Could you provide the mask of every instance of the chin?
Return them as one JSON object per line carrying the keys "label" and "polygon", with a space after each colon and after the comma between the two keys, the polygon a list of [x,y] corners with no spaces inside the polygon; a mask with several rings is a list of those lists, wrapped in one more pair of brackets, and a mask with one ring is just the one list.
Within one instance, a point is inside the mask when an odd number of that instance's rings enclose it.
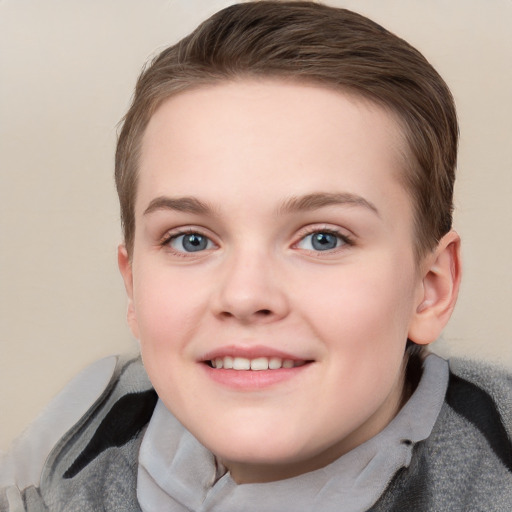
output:
{"label": "chin", "polygon": [[208,436],[205,440],[198,439],[219,458],[224,461],[232,461],[240,464],[255,465],[280,465],[294,463],[306,457],[310,456],[304,441],[296,440],[286,433],[286,429],[278,429],[274,427],[272,432],[267,432],[246,433],[240,436],[240,431],[225,433],[221,436],[217,437]]}

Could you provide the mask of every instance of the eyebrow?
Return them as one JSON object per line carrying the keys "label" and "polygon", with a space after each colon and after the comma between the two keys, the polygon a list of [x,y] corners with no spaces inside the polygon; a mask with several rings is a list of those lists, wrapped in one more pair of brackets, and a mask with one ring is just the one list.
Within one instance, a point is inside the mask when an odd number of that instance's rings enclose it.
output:
{"label": "eyebrow", "polygon": [[278,210],[280,214],[291,213],[299,211],[305,211],[318,209],[324,207],[335,205],[343,205],[363,207],[373,212],[380,217],[380,213],[375,205],[361,196],[350,193],[314,193],[301,196],[288,198]]}
{"label": "eyebrow", "polygon": [[[313,193],[302,196],[294,196],[287,199],[277,210],[280,215],[295,212],[313,210],[328,206],[337,205],[359,206],[367,209],[373,212],[380,217],[379,211],[374,204],[358,195],[350,193]],[[170,210],[196,214],[199,215],[207,215],[213,213],[213,208],[206,203],[196,198],[187,196],[175,198],[164,196],[159,196],[151,201],[149,205],[144,212],[144,215],[160,210]]]}
{"label": "eyebrow", "polygon": [[173,198],[165,196],[161,196],[152,200],[144,212],[144,216],[158,210],[170,210],[204,215],[211,213],[213,209],[208,204],[193,197],[187,197]]}

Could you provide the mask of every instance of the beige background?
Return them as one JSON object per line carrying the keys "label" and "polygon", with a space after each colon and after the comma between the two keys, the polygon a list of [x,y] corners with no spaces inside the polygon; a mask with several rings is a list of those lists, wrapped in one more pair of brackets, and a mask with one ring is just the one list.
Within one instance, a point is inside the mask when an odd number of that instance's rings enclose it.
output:
{"label": "beige background", "polygon": [[[126,326],[124,290],[116,268],[116,246],[120,238],[117,206],[112,177],[116,125],[126,109],[136,77],[145,59],[188,32],[203,18],[231,2],[227,0],[12,0],[0,2],[0,448],[4,449],[61,387],[80,369],[100,356],[137,348]],[[430,59],[452,87],[458,106],[462,133],[456,205],[456,226],[463,238],[465,274],[457,311],[437,349],[444,354],[459,354],[499,361],[512,368],[511,286],[512,220],[512,0],[346,0],[330,3],[351,8],[369,16],[413,43]]]}

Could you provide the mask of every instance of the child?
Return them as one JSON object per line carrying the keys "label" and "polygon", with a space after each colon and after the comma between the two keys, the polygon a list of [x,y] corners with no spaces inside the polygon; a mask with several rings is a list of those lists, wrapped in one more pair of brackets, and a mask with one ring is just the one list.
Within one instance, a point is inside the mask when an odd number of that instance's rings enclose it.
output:
{"label": "child", "polygon": [[30,476],[16,474],[0,495],[0,510],[276,511],[509,510],[512,504],[511,393],[509,378],[488,368],[429,355],[425,347],[439,336],[455,305],[460,279],[459,237],[450,227],[458,129],[453,101],[445,83],[421,55],[403,41],[361,15],[308,2],[248,2],[220,11],[178,44],[162,52],[141,76],[120,134],[116,157],[116,177],[125,238],[117,256],[129,299],[128,322],[141,347],[141,358],[103,361],[90,369],[74,388],[102,382],[100,396],[44,457],[34,458]]}

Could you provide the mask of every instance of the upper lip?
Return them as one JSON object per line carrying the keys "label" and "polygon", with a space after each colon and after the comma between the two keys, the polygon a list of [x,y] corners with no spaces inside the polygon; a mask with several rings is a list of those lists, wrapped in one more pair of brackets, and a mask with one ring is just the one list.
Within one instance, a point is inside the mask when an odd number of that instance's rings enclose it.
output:
{"label": "upper lip", "polygon": [[229,345],[217,348],[208,352],[201,357],[199,361],[208,361],[229,356],[232,357],[240,357],[250,359],[254,359],[262,357],[272,358],[273,357],[297,361],[305,361],[310,359],[294,354],[278,350],[274,348],[260,345],[248,346]]}

